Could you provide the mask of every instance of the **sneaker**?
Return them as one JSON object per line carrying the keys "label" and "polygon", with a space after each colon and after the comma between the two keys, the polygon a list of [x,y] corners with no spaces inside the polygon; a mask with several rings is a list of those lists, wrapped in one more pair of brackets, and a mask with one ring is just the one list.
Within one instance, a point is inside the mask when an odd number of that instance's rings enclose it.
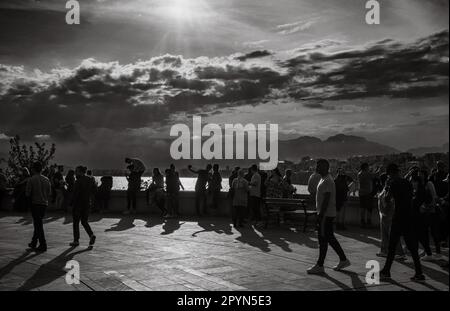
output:
{"label": "sneaker", "polygon": [[307,269],[307,274],[321,274],[325,273],[324,267],[322,266],[320,266],[316,264],[316,265],[311,267]]}
{"label": "sneaker", "polygon": [[94,245],[96,240],[96,236],[94,235],[93,235],[90,237],[89,246],[93,246]]}
{"label": "sneaker", "polygon": [[416,282],[424,282],[425,280],[425,276],[423,274],[417,275],[418,274],[414,275],[415,276],[411,277],[411,281]]}
{"label": "sneaker", "polygon": [[389,272],[382,270],[381,270],[379,274],[381,280],[382,278],[382,280],[385,279],[383,280],[391,279],[391,275],[390,272]]}
{"label": "sneaker", "polygon": [[351,265],[350,261],[347,259],[343,261],[340,261],[337,265],[333,267],[333,270],[338,271],[339,271],[348,267]]}
{"label": "sneaker", "polygon": [[376,254],[377,257],[381,257],[386,258],[387,256],[387,254],[383,252],[380,252]]}
{"label": "sneaker", "polygon": [[30,242],[28,245],[29,248],[34,249],[37,247],[37,242]]}
{"label": "sneaker", "polygon": [[74,241],[69,244],[71,247],[75,247],[79,246],[79,242],[78,241]]}
{"label": "sneaker", "polygon": [[424,261],[425,261],[429,262],[434,260],[436,259],[432,256],[434,255],[426,255],[422,257],[421,260]]}

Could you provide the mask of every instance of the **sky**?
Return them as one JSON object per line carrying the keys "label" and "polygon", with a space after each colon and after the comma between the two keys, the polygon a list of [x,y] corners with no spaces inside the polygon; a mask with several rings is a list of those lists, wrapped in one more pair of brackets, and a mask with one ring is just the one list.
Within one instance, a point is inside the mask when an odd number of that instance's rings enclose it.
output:
{"label": "sky", "polygon": [[117,165],[127,152],[157,160],[167,143],[171,125],[179,122],[190,124],[191,115],[200,115],[206,123],[278,123],[280,140],[308,135],[323,138],[341,133],[360,136],[402,150],[422,146],[438,146],[448,142],[448,0],[381,0],[381,25],[366,25],[365,20],[365,0],[128,0],[81,0],[81,25],[65,24],[65,0],[1,0],[0,5],[0,151],[6,151],[8,138],[18,133],[25,141],[56,141],[58,160],[71,163],[82,161],[90,165],[108,167]]}

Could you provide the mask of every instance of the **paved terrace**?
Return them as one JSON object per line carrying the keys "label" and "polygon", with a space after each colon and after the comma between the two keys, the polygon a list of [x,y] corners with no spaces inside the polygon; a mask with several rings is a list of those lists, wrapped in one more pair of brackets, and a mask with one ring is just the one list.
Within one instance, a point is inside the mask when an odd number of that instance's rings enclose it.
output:
{"label": "paved terrace", "polygon": [[[306,275],[306,269],[315,262],[317,255],[317,240],[314,233],[303,234],[288,226],[257,231],[252,228],[233,229],[225,218],[184,219],[164,221],[156,216],[142,215],[125,216],[113,215],[92,215],[91,224],[98,241],[93,249],[87,248],[87,238],[82,228],[81,246],[72,249],[68,244],[72,238],[71,217],[55,213],[48,215],[45,221],[46,232],[49,248],[46,253],[26,252],[26,246],[32,234],[31,218],[27,215],[6,213],[0,214],[0,290],[174,290],[268,290],[272,291],[325,290],[449,290],[448,270],[444,270],[437,262],[425,263],[424,271],[427,277],[426,284],[414,283],[409,280],[413,273],[411,260],[394,263],[392,273],[394,281],[369,286],[365,282],[366,269],[365,265],[368,260],[376,259],[379,242],[377,230],[364,230],[354,227],[347,231],[336,234],[353,265],[345,272],[336,272],[330,269],[338,260],[331,248],[326,263],[326,275]],[[67,285],[65,281],[65,263],[73,258],[81,265],[81,285]]]}

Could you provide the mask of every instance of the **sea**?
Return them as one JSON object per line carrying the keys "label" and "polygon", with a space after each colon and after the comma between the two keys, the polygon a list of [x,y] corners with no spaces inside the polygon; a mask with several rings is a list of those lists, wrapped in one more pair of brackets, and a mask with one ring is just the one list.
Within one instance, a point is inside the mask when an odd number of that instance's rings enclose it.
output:
{"label": "sea", "polygon": [[[113,190],[127,190],[127,181],[125,176],[113,176]],[[195,189],[196,178],[188,177],[181,177],[180,179],[186,191],[194,191]],[[297,190],[297,194],[308,194],[307,187],[306,185],[294,185]],[[229,188],[228,179],[224,178],[222,182],[223,189],[221,190],[224,192],[228,192]],[[143,177],[142,180],[148,183],[151,181],[151,177]],[[95,176],[97,183],[100,183],[100,176]]]}

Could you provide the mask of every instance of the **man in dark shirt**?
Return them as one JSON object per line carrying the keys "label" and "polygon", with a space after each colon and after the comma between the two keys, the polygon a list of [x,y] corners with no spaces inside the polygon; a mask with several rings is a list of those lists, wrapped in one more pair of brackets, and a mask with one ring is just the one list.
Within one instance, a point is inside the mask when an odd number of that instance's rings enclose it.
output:
{"label": "man in dark shirt", "polygon": [[415,275],[410,279],[414,281],[424,281],[425,277],[422,272],[422,269],[418,252],[418,240],[414,228],[414,213],[412,205],[413,191],[412,185],[405,179],[400,177],[400,172],[398,166],[395,164],[390,164],[387,168],[387,173],[390,178],[390,182],[388,186],[388,197],[392,197],[394,199],[395,209],[392,221],[391,230],[389,240],[388,253],[384,268],[380,272],[381,278],[390,278],[390,271],[396,252],[397,246],[400,241],[400,237],[403,236],[407,247],[413,259],[415,268]]}
{"label": "man in dark shirt", "polygon": [[91,246],[95,243],[96,237],[93,233],[88,221],[89,214],[90,210],[90,201],[92,196],[95,191],[95,183],[93,178],[86,176],[87,167],[78,166],[76,169],[76,174],[77,178],[74,186],[74,190],[72,202],[73,220],[73,229],[74,241],[69,246],[75,247],[79,245],[79,239],[80,235],[79,228],[80,221],[90,239],[89,244]]}
{"label": "man in dark shirt", "polygon": [[192,172],[198,175],[195,187],[195,204],[197,216],[201,216],[201,205],[203,205],[203,212],[206,213],[207,197],[207,186],[211,179],[210,172],[212,168],[212,164],[208,164],[205,169],[194,170],[190,164],[187,168]]}
{"label": "man in dark shirt", "polygon": [[179,174],[176,170],[175,165],[171,164],[169,169],[165,170],[166,176],[165,182],[166,184],[166,190],[168,202],[168,209],[172,216],[180,216],[179,211],[179,196],[180,188],[184,190],[183,186],[180,179]]}
{"label": "man in dark shirt", "polygon": [[213,173],[211,177],[211,181],[208,189],[212,195],[212,206],[214,209],[218,209],[219,205],[220,195],[222,187],[222,177],[219,170],[219,165],[214,163],[213,168]]}

